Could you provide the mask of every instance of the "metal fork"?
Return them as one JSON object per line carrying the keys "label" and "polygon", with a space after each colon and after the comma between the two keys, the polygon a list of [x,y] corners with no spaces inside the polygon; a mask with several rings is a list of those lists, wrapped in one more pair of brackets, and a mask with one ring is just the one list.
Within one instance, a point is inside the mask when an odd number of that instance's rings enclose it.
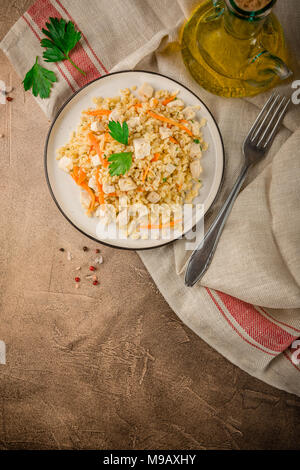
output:
{"label": "metal fork", "polygon": [[211,262],[226,221],[228,217],[248,171],[251,166],[261,160],[267,153],[272,144],[290,103],[291,100],[274,93],[269,99],[258,116],[250,130],[243,144],[242,151],[245,159],[243,167],[229,195],[214,221],[207,232],[201,244],[196,248],[191,257],[188,264],[185,276],[185,285],[192,286],[203,277]]}

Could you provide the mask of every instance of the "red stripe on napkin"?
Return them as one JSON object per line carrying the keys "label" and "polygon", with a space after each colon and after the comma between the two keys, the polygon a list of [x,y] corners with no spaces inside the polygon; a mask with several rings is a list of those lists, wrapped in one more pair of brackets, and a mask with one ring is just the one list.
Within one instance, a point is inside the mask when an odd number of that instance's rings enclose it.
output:
{"label": "red stripe on napkin", "polygon": [[217,294],[231,315],[247,334],[258,343],[272,351],[281,352],[288,348],[297,337],[290,334],[280,327],[266,318],[256,310],[254,306],[240,300],[218,291]]}
{"label": "red stripe on napkin", "polygon": [[295,328],[295,327],[283,322],[276,319],[269,314],[266,310],[261,307],[260,308],[264,313],[264,314],[270,318],[275,322],[282,325],[287,327],[295,331],[300,333],[300,329]]}
{"label": "red stripe on napkin", "polygon": [[[89,42],[83,32],[81,30],[82,35],[83,38],[89,48],[91,52],[102,68],[105,73],[107,74],[109,73],[108,71],[91,46]],[[76,25],[77,29],[80,29],[75,21],[64,6],[63,6],[59,0],[55,0],[56,2],[61,8],[72,22]]]}
{"label": "red stripe on napkin", "polygon": [[[64,61],[64,64],[71,75],[79,87],[83,86],[96,78],[102,76],[79,43],[69,55],[76,65],[86,72],[86,76],[81,75],[68,61]],[[45,26],[46,23],[50,17],[63,18],[60,14],[50,2],[49,0],[39,0],[31,6],[27,12],[41,31]]]}
{"label": "red stripe on napkin", "polygon": [[[56,65],[59,71],[68,84],[72,91],[75,92],[75,90],[73,86],[66,75],[65,74],[59,65],[59,64],[56,63]],[[25,16],[23,15],[22,17],[39,41],[41,40],[41,39],[32,26]]]}
{"label": "red stripe on napkin", "polygon": [[267,354],[272,356],[276,356],[277,354],[266,351],[260,347],[250,341],[245,337],[241,334],[241,333],[234,325],[230,320],[221,306],[214,296],[211,290],[207,288],[206,289],[209,295],[218,309],[219,311],[226,320],[228,323],[237,334],[247,343],[253,347]]}

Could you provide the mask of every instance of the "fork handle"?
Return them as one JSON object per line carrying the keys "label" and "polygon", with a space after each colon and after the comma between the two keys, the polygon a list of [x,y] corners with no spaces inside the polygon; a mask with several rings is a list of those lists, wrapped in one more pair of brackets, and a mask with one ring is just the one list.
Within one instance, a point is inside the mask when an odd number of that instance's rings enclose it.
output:
{"label": "fork handle", "polygon": [[250,165],[245,164],[224,204],[218,214],[216,218],[210,227],[200,245],[196,248],[191,257],[188,264],[185,276],[185,285],[192,287],[197,281],[201,279],[207,270],[212,260],[214,254],[226,221],[230,213],[236,198],[245,179],[249,166]]}

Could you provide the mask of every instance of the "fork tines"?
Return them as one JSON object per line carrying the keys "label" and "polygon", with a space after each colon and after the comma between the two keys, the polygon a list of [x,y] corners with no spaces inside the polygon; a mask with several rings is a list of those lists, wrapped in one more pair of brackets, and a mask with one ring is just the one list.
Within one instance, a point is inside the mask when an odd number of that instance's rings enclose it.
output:
{"label": "fork tines", "polygon": [[273,93],[258,116],[251,129],[248,135],[250,142],[260,149],[265,149],[270,146],[285,115],[288,107],[291,101],[289,98],[279,96],[279,94]]}

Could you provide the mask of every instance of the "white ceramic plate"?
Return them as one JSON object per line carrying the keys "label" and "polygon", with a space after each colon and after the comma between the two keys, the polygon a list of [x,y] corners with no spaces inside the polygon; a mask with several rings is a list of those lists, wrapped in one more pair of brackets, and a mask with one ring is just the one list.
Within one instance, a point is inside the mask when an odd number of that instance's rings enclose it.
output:
{"label": "white ceramic plate", "polygon": [[[156,73],[141,71],[125,71],[110,74],[95,80],[81,89],[68,100],[59,111],[50,128],[45,145],[45,169],[47,182],[52,196],[60,211],[74,227],[93,240],[119,248],[132,249],[146,249],[158,247],[174,241],[175,237],[171,239],[145,240],[119,239],[112,240],[104,235],[97,234],[96,228],[99,218],[88,218],[81,206],[79,199],[79,189],[68,174],[59,169],[56,158],[56,151],[69,140],[72,131],[76,130],[79,123],[82,110],[93,106],[92,99],[97,96],[104,96],[111,97],[117,95],[120,90],[135,85],[139,87],[145,82],[150,83],[155,89],[180,90],[180,96],[186,105],[201,106],[198,118],[207,118],[207,125],[202,129],[205,142],[209,143],[209,148],[203,155],[202,159],[203,173],[202,177],[203,185],[198,196],[193,202],[204,205],[204,214],[211,207],[221,185],[224,167],[224,151],[223,144],[219,129],[212,115],[206,106],[197,96],[182,85],[172,79]],[[185,232],[192,230],[194,220],[185,221]]]}

